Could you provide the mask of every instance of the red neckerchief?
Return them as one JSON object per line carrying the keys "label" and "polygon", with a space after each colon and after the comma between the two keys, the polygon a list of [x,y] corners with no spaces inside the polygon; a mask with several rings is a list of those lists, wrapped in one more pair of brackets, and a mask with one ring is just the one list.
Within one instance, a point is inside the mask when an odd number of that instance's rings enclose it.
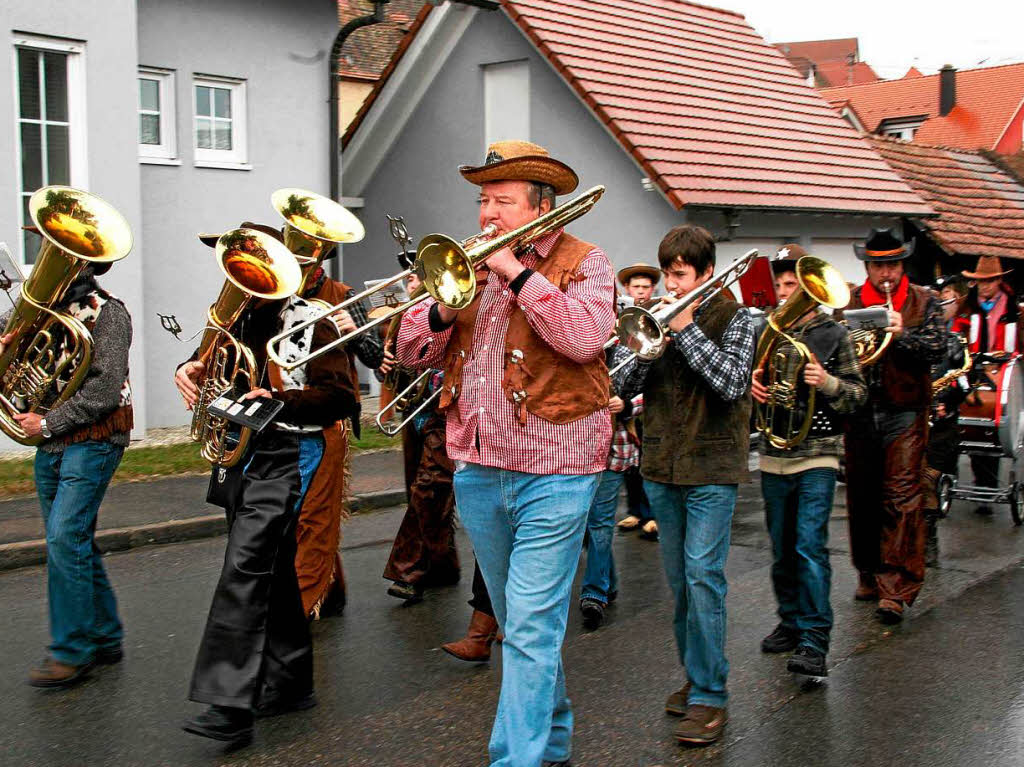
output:
{"label": "red neckerchief", "polygon": [[[886,298],[884,294],[875,289],[870,281],[866,280],[862,287],[861,296],[861,301],[864,307],[886,305]],[[903,306],[907,299],[909,292],[909,279],[904,274],[891,297],[894,310],[901,311]]]}

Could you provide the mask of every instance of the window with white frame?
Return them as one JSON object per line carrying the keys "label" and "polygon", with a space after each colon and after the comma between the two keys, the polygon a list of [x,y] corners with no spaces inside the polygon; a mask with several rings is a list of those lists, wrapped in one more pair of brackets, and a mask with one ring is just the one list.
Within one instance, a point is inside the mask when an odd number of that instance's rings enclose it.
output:
{"label": "window with white frame", "polygon": [[204,76],[196,76],[193,81],[194,131],[194,152],[196,164],[201,166],[224,167],[243,167],[247,161],[246,136],[246,94],[244,81]]}
{"label": "window with white frame", "polygon": [[913,140],[917,131],[923,124],[925,117],[921,117],[899,118],[883,120],[879,125],[878,132],[884,135],[900,139],[909,142]]}
{"label": "window with white frame", "polygon": [[[16,37],[14,41],[16,69],[19,191],[19,221],[22,226],[32,226],[28,208],[31,195],[42,186],[55,185],[87,186],[85,158],[83,44],[38,37]],[[40,236],[23,230],[19,259],[26,265],[33,265],[41,240]]]}
{"label": "window with white frame", "polygon": [[139,99],[139,155],[143,162],[174,160],[177,156],[175,128],[174,71],[151,68],[140,68],[138,75]]}

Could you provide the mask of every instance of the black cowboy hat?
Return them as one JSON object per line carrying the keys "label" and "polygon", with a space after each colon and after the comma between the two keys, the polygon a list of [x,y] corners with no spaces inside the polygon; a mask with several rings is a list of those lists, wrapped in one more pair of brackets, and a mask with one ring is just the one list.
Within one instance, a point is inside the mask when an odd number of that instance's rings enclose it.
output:
{"label": "black cowboy hat", "polygon": [[890,262],[904,260],[914,253],[915,243],[913,239],[906,243],[896,236],[891,228],[877,229],[872,228],[864,244],[854,244],[854,250],[858,259],[867,262]]}

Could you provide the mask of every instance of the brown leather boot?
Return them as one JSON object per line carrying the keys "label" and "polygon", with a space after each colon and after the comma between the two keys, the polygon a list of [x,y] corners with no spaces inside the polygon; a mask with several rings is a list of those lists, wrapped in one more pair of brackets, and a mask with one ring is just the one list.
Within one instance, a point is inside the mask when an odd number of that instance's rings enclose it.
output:
{"label": "brown leather boot", "polygon": [[495,618],[480,611],[474,609],[466,636],[462,639],[442,645],[441,649],[459,659],[470,662],[485,662],[489,660],[491,653],[491,645],[496,636],[498,627]]}
{"label": "brown leather boot", "polygon": [[44,688],[67,687],[79,682],[95,666],[93,661],[77,666],[66,664],[57,660],[51,656],[47,656],[38,666],[30,670],[27,682],[30,686]]}

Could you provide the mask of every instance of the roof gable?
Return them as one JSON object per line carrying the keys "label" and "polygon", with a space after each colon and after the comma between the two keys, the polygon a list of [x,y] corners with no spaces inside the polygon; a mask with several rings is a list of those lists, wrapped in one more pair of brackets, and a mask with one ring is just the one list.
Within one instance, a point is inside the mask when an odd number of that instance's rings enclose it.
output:
{"label": "roof gable", "polygon": [[616,0],[504,0],[505,11],[659,187],[675,207],[700,206],[915,215],[930,215],[930,209],[796,72],[779,50],[762,39],[739,14],[679,0],[641,0],[624,5]]}
{"label": "roof gable", "polygon": [[994,149],[1024,99],[1024,63],[978,69],[957,71],[956,76],[956,106],[945,118],[938,115],[939,75],[914,75],[910,72],[902,79],[865,84],[822,89],[822,94],[832,103],[848,102],[854,105],[869,131],[876,131],[882,120],[911,115],[926,115],[927,119],[915,136],[915,143],[954,146],[968,149],[981,148]]}
{"label": "roof gable", "polygon": [[922,224],[933,239],[949,254],[980,256],[991,255],[1006,258],[1024,258],[1024,184],[989,153],[929,146],[875,136],[870,139],[882,157],[941,215]]}

